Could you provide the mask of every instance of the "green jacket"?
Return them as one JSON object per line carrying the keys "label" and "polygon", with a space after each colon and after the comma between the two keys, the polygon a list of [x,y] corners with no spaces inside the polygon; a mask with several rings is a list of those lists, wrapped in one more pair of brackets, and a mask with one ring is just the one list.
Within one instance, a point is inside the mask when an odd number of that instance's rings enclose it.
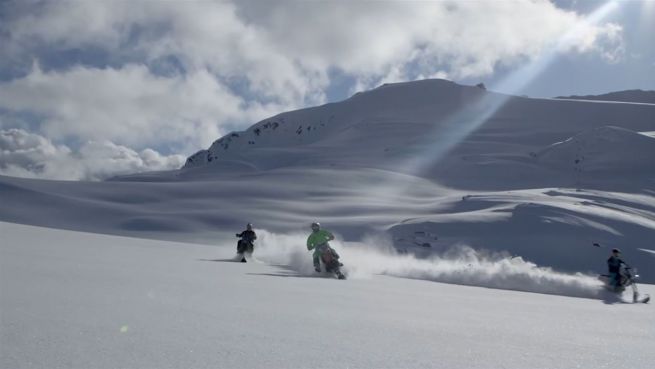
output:
{"label": "green jacket", "polygon": [[315,248],[320,245],[326,243],[335,237],[328,231],[324,230],[320,230],[316,232],[312,232],[309,236],[307,240],[307,250],[315,250],[316,253]]}

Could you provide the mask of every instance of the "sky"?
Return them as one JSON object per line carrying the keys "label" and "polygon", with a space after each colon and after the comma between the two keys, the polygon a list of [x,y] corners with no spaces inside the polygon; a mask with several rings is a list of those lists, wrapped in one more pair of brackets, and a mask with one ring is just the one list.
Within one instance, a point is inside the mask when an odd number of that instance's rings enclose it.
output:
{"label": "sky", "polygon": [[242,130],[264,118],[289,110],[343,100],[356,92],[373,88],[381,84],[429,78],[446,78],[465,85],[484,82],[488,89],[510,94],[543,97],[602,93],[628,89],[655,90],[655,1],[506,0],[490,1],[127,1],[55,1],[12,0],[0,2],[0,175],[71,180],[99,180],[118,174],[179,168],[187,157],[232,130]]}

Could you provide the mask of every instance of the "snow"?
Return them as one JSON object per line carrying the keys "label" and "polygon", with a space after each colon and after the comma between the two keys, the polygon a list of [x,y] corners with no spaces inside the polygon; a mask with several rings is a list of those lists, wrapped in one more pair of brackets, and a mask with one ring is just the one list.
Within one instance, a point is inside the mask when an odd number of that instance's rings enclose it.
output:
{"label": "snow", "polygon": [[[238,178],[226,178],[219,181],[139,182],[73,182],[67,183],[10,178],[1,179],[4,206],[0,212],[4,220],[50,227],[163,239],[208,243],[224,234],[232,235],[250,221],[257,227],[278,232],[306,232],[310,221],[317,219],[347,241],[361,241],[368,235],[382,234],[396,244],[398,250],[421,254],[440,254],[461,243],[482,249],[518,255],[531,262],[569,272],[602,272],[610,248],[619,246],[627,259],[643,271],[643,279],[651,284],[654,280],[655,257],[639,249],[651,249],[655,230],[655,199],[651,194],[553,188],[477,192],[448,189],[425,180],[378,170],[341,170],[337,173],[329,169],[267,171]],[[376,184],[394,182],[409,184],[407,194],[371,192]],[[438,238],[427,248],[417,245],[416,232],[429,232]],[[325,188],[308,188],[307,182],[323,183]],[[594,242],[601,243],[605,248],[592,247]]]}
{"label": "snow", "polygon": [[[509,155],[514,155],[513,167],[518,166],[516,155],[525,156],[530,152],[576,135],[581,131],[611,125],[634,131],[648,131],[654,128],[655,105],[631,103],[619,104],[600,102],[534,99],[503,95],[443,80],[425,80],[405,83],[388,84],[367,92],[357,94],[345,101],[280,114],[257,123],[242,132],[233,132],[219,139],[206,150],[202,150],[188,159],[185,168],[219,164],[251,166],[260,170],[283,167],[325,165],[390,169],[396,172],[407,172],[408,162],[423,154],[435,155],[426,146],[443,153],[441,166],[419,174],[439,179],[446,169],[460,181],[448,180],[454,185],[462,186],[460,175],[470,175],[473,168],[451,168],[453,160],[459,167],[469,163],[461,163],[462,157],[477,160],[507,160]],[[454,137],[462,138],[461,142],[452,141]],[[490,182],[490,178],[484,178],[485,185]]]}
{"label": "snow", "polygon": [[[617,247],[643,271],[644,281],[655,284],[655,259],[650,252],[655,234],[655,145],[652,137],[637,133],[655,131],[655,106],[526,98],[507,96],[442,80],[428,80],[408,83],[389,84],[340,102],[281,114],[257,123],[243,132],[232,132],[192,158],[182,170],[137,174],[103,182],[63,182],[0,177],[0,220],[74,230],[201,243],[234,233],[249,221],[263,229],[284,233],[304,231],[310,222],[320,220],[347,241],[356,242],[381,233],[400,251],[425,256],[439,256],[462,243],[480,250],[510,253],[542,266],[568,272],[602,272],[609,248]],[[416,238],[417,232],[429,232],[435,237],[427,242]]]}
{"label": "snow", "polygon": [[[461,368],[539,368],[604,367],[651,368],[655,347],[654,317],[651,305],[622,303],[614,300],[541,294],[434,283],[420,266],[415,274],[395,277],[352,271],[349,281],[310,277],[296,267],[312,264],[309,251],[292,266],[275,266],[265,262],[231,263],[234,245],[224,241],[212,246],[110,236],[0,223],[3,241],[0,245],[0,309],[2,316],[0,368],[134,368],[145,367],[170,368],[303,368],[396,368],[400,367]],[[296,254],[281,247],[300,240],[293,235],[272,234],[259,230],[263,234],[259,257],[272,263],[274,254],[288,261]],[[379,264],[382,250],[342,254],[345,265]],[[404,266],[396,274],[415,268],[418,261],[387,256],[384,264],[396,262]],[[642,292],[655,293],[655,285],[640,285]],[[585,285],[586,276],[567,276]]]}
{"label": "snow", "polygon": [[[139,173],[100,182],[50,181],[0,176],[0,277],[1,348],[0,367],[195,367],[359,367],[530,368],[609,367],[650,368],[655,355],[651,306],[627,304],[602,290],[596,275],[605,272],[610,249],[620,247],[626,260],[640,270],[643,291],[653,293],[655,262],[655,144],[648,132],[655,132],[655,104],[524,98],[499,94],[439,79],[385,85],[338,103],[278,114],[243,131],[230,133],[188,159],[185,167],[174,171]],[[349,279],[344,282],[315,276],[305,242],[311,221],[319,221],[338,236],[333,244],[343,259]],[[236,233],[251,221],[259,234],[255,263],[232,263]]]}
{"label": "snow", "polygon": [[573,96],[561,97],[557,97],[558,99],[577,100],[594,100],[601,101],[624,102],[640,103],[655,104],[655,91],[633,90],[626,90],[624,91],[620,91],[599,95]]}
{"label": "snow", "polygon": [[582,132],[564,141],[552,145],[536,154],[539,161],[553,166],[580,172],[588,172],[601,171],[615,175],[619,173],[628,171],[634,173],[655,173],[655,139],[629,130],[616,127],[606,126]]}

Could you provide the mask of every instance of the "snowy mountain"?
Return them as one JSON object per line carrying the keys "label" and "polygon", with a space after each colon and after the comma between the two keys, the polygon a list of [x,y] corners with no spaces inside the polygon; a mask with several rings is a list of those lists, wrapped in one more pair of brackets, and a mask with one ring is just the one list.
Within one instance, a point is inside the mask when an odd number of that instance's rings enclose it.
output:
{"label": "snowy mountain", "polygon": [[[314,167],[325,166],[378,168],[419,176],[457,187],[476,187],[487,186],[510,187],[507,166],[529,171],[531,176],[550,177],[549,173],[530,170],[523,163],[530,153],[586,130],[611,125],[635,131],[650,131],[654,127],[652,106],[598,104],[505,96],[476,87],[462,86],[446,80],[426,80],[414,82],[385,85],[371,91],[357,94],[342,102],[281,114],[257,123],[245,131],[231,133],[219,139],[206,150],[202,150],[187,159],[185,169],[211,164],[262,169],[310,165]],[[420,171],[415,168],[416,157],[426,157]],[[486,166],[478,179],[475,175],[480,166]]]}
{"label": "snowy mountain", "polygon": [[[257,227],[279,232],[306,232],[308,222],[319,220],[347,241],[359,241],[371,234],[382,235],[399,250],[424,256],[441,254],[462,243],[483,250],[521,256],[537,264],[571,272],[602,271],[607,250],[593,247],[593,243],[623,248],[627,259],[636,259],[641,270],[655,270],[652,241],[655,237],[655,172],[653,168],[653,138],[637,133],[655,131],[655,105],[535,99],[504,95],[443,80],[428,80],[405,83],[389,84],[336,103],[284,113],[256,123],[245,131],[230,133],[188,159],[185,167],[177,171],[136,174],[102,182],[60,182],[1,177],[0,184],[3,205],[0,220],[59,228],[144,237],[209,242],[252,221]],[[644,281],[655,282],[655,274],[643,273]]]}
{"label": "snowy mountain", "polygon": [[[184,167],[176,171],[133,174],[102,182],[72,182],[0,177],[0,368],[105,367],[327,368],[342,367],[536,368],[605,367],[651,368],[655,353],[652,307],[605,291],[598,277],[612,247],[621,247],[625,259],[641,271],[641,293],[655,293],[655,159],[655,105],[514,97],[438,79],[385,85],[340,102],[276,115],[239,132],[230,133],[189,158]],[[341,255],[348,281],[337,281],[315,273],[305,244],[311,221],[319,221],[338,236],[331,244]],[[235,234],[248,222],[254,222],[258,237],[252,262],[234,264]]]}
{"label": "snowy mountain", "polygon": [[575,95],[571,96],[559,96],[555,98],[559,99],[580,100],[614,101],[615,102],[629,102],[638,103],[655,104],[655,91],[647,91],[636,89],[638,90],[629,90],[613,92],[599,95],[589,95],[579,96]]}
{"label": "snowy mountain", "polygon": [[541,151],[536,154],[538,161],[565,171],[576,171],[581,176],[599,173],[610,176],[619,174],[633,177],[643,174],[655,173],[655,138],[617,127],[605,126],[582,132],[562,142],[556,143]]}

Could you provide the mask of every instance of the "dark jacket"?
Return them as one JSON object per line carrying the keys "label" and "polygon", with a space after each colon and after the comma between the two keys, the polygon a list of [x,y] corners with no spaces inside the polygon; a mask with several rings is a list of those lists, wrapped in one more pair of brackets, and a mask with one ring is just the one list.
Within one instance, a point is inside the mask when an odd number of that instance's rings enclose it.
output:
{"label": "dark jacket", "polygon": [[621,265],[627,265],[621,258],[613,256],[611,256],[607,261],[609,274],[610,273],[619,273]]}
{"label": "dark jacket", "polygon": [[250,230],[246,230],[237,235],[237,237],[239,237],[245,241],[251,243],[253,243],[257,238],[257,237],[254,231]]}

